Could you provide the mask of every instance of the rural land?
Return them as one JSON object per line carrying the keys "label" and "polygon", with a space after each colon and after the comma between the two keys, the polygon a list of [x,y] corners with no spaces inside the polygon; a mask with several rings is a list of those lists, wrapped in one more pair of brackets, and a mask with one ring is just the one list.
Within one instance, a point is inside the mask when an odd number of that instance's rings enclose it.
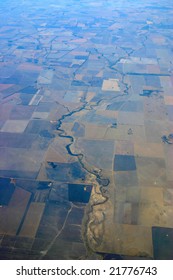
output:
{"label": "rural land", "polygon": [[64,260],[149,259],[173,259],[173,78],[173,2],[169,0],[148,0],[144,1],[130,0],[79,0],[43,0],[5,0],[0,3],[0,191],[0,259]]}

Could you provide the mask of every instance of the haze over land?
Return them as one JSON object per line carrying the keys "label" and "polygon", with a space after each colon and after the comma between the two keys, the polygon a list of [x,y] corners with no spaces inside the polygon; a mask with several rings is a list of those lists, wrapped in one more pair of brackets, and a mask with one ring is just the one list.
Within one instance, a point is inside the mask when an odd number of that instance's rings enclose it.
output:
{"label": "haze over land", "polygon": [[173,50],[172,46],[173,10],[173,1],[131,1],[127,0],[113,1],[94,1],[88,0],[54,1],[13,0],[0,2],[0,175],[0,259],[153,259],[172,259],[173,231],[173,128]]}

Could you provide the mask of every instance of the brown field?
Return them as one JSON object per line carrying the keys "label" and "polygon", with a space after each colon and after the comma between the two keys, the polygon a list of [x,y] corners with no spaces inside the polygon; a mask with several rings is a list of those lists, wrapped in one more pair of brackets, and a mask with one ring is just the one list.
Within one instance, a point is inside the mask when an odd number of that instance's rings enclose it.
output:
{"label": "brown field", "polygon": [[15,235],[18,229],[21,222],[21,220],[24,214],[24,212],[29,202],[31,194],[28,192],[18,187],[17,186],[12,197],[10,201],[8,206],[4,206],[0,208],[0,233],[4,234]]}
{"label": "brown field", "polygon": [[31,203],[28,211],[24,222],[19,235],[22,236],[33,238],[34,238],[38,228],[42,215],[44,210],[45,204],[43,203],[33,203],[35,202]]}

